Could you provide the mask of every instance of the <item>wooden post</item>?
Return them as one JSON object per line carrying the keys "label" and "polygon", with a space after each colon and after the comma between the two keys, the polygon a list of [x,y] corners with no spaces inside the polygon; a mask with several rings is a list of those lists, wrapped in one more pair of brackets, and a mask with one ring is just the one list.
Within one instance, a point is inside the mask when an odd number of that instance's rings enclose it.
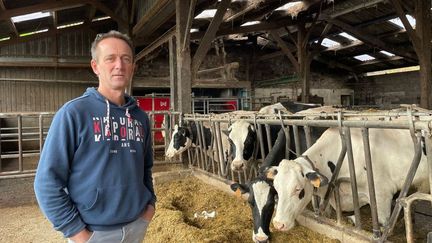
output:
{"label": "wooden post", "polygon": [[174,37],[169,38],[169,57],[170,77],[170,111],[174,111],[178,109],[178,99],[177,95],[179,91],[178,92],[177,79],[177,73],[176,64],[177,66],[176,57],[176,47]]}
{"label": "wooden post", "polygon": [[191,104],[192,99],[191,97],[192,89],[191,60],[189,40],[190,34],[190,28],[187,24],[188,15],[191,4],[191,0],[176,0],[176,41],[177,49],[176,47],[177,59],[177,76],[178,80],[177,85],[178,93],[178,111],[185,113],[192,113]]}

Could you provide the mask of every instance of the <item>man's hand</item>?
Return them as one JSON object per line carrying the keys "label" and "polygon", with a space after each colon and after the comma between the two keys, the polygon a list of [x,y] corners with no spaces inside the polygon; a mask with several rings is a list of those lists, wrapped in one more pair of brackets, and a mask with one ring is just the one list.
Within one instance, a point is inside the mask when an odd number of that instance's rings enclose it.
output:
{"label": "man's hand", "polygon": [[149,204],[148,204],[145,210],[141,216],[144,219],[149,222],[151,221],[155,213],[155,207],[153,205]]}
{"label": "man's hand", "polygon": [[87,242],[90,238],[92,234],[93,233],[87,230],[88,229],[83,229],[83,230],[71,237],[69,238],[75,243],[83,243]]}

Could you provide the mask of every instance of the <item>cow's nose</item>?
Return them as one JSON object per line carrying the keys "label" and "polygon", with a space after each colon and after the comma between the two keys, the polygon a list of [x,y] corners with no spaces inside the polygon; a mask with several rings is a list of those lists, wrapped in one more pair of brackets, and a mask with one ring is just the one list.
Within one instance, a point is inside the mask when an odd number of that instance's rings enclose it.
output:
{"label": "cow's nose", "polygon": [[280,231],[284,230],[285,226],[283,223],[275,221],[273,221],[273,226],[274,224],[275,229]]}
{"label": "cow's nose", "polygon": [[234,162],[233,160],[232,165],[232,169],[235,171],[240,171],[244,169],[244,163],[242,162]]}
{"label": "cow's nose", "polygon": [[255,236],[255,242],[258,243],[267,243],[268,241],[268,237],[266,236]]}

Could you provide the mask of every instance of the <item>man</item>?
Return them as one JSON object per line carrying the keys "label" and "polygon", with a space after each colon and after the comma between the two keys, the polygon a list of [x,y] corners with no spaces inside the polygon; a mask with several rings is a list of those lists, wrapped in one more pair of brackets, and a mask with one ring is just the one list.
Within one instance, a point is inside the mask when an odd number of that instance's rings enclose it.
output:
{"label": "man", "polygon": [[153,187],[151,170],[153,165],[150,128],[148,116],[137,107],[136,100],[124,93],[134,72],[133,47],[129,37],[117,31],[111,31],[105,34],[98,34],[91,47],[92,60],[90,65],[100,81],[98,88],[88,88],[84,95],[66,103],[56,114],[53,120],[41,154],[34,185],[36,196],[41,209],[57,230],[62,232],[69,242],[77,243],[86,242],[125,242],[142,243],[147,227],[155,212],[156,198]]}

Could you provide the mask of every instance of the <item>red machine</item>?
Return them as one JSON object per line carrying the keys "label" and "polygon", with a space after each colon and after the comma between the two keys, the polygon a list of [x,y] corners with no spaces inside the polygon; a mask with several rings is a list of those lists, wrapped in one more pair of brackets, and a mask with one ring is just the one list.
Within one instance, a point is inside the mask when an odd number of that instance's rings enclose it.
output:
{"label": "red machine", "polygon": [[[135,97],[137,101],[138,106],[143,110],[147,112],[156,111],[169,110],[170,101],[169,97]],[[163,114],[155,114],[154,117],[154,127],[157,128],[161,128],[163,122],[164,116]],[[162,135],[161,131],[158,131],[154,133],[154,138],[155,142],[163,143],[164,139]]]}

